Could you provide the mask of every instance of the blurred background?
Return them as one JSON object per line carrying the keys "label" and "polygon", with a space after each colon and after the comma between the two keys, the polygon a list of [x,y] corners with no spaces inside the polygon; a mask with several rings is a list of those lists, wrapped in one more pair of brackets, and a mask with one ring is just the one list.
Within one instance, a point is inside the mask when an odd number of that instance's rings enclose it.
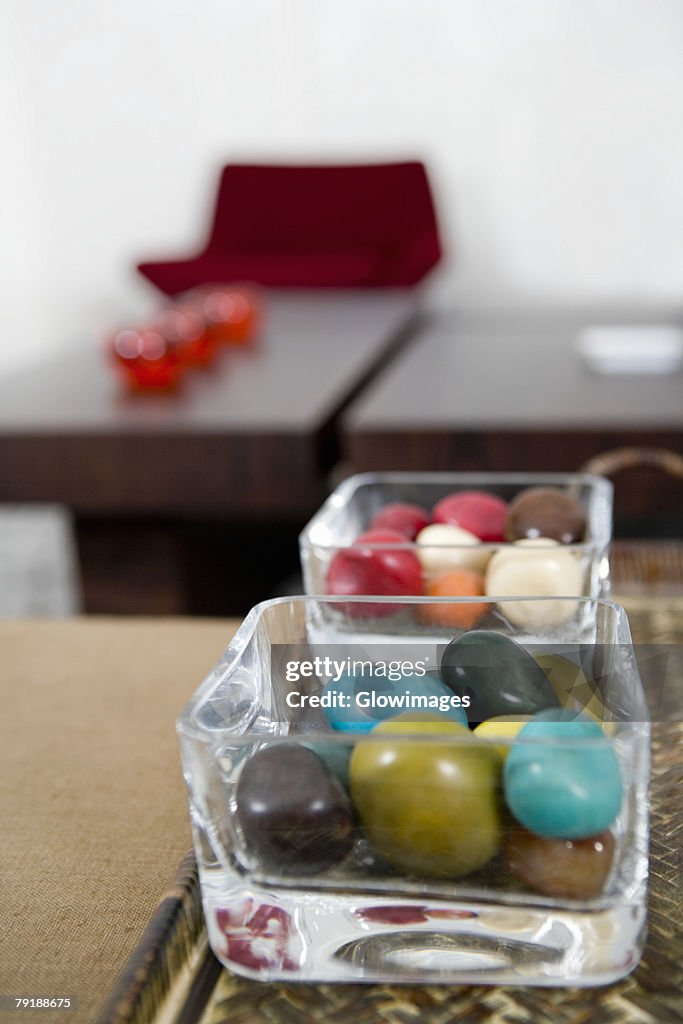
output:
{"label": "blurred background", "polygon": [[[178,258],[201,249],[212,219],[220,168],[229,163],[355,164],[416,160],[428,168],[444,257],[424,280],[415,301],[424,316],[495,336],[515,322],[516,331],[565,347],[567,315],[574,331],[594,323],[679,324],[683,307],[683,7],[673,0],[5,0],[0,4],[0,161],[3,344],[0,345],[1,501],[14,505],[56,503],[75,522],[75,557],[86,610],[218,614],[243,610],[297,572],[296,535],[343,468],[398,468],[404,444],[379,449],[357,439],[364,416],[374,437],[379,429],[361,403],[355,440],[346,440],[353,404],[412,340],[391,321],[399,342],[373,354],[372,365],[339,367],[339,386],[315,426],[268,421],[273,391],[262,392],[264,423],[258,429],[270,435],[310,430],[317,486],[295,507],[274,497],[233,506],[213,495],[193,510],[185,501],[174,506],[170,488],[138,505],[123,495],[132,483],[93,473],[75,478],[86,449],[62,449],[51,438],[85,441],[102,465],[115,457],[111,446],[120,434],[138,437],[161,423],[167,437],[204,431],[216,438],[217,422],[208,420],[221,401],[214,381],[186,396],[130,412],[102,353],[107,331],[145,321],[162,296],[135,268],[144,259]],[[641,394],[632,377],[623,390],[600,396],[594,380],[587,389],[594,403],[568,424],[587,443],[547,442],[542,457],[519,432],[523,425],[547,437],[548,423],[515,424],[516,435],[497,457],[491,445],[467,449],[467,423],[449,426],[454,443],[417,468],[574,469],[607,446],[652,444],[680,450],[682,379],[667,373],[665,396],[651,390],[641,423],[633,394]],[[657,497],[648,479],[636,489],[654,498],[667,532],[675,535],[679,521],[672,484]],[[299,322],[261,292],[265,325]],[[642,534],[655,513],[641,501],[623,530]],[[243,550],[246,537],[272,568],[258,574]],[[86,352],[96,352],[104,391],[89,383]],[[611,408],[609,422],[597,429],[595,408]],[[520,408],[533,387],[533,373],[518,391]],[[351,315],[349,334],[359,337],[365,323]],[[249,455],[248,479],[258,473],[260,455]],[[182,488],[193,490],[192,476],[178,468]],[[49,405],[61,395],[72,419]],[[428,390],[416,396],[418,411],[430,404]],[[224,444],[236,446],[234,422]],[[112,404],[101,422],[95,407]]]}
{"label": "blurred background", "polygon": [[133,257],[191,247],[204,237],[218,168],[229,160],[364,161],[420,156],[429,166],[445,240],[453,251],[435,283],[435,299],[443,304],[587,302],[609,300],[680,303],[683,284],[683,8],[671,0],[596,0],[587,5],[566,0],[420,0],[254,0],[200,0],[196,3],[127,0],[95,6],[85,0],[5,0],[0,7],[0,125],[7,144],[0,168],[5,343],[0,349],[0,368],[39,357],[78,336],[93,336],[108,322],[142,314],[149,302],[149,290],[132,269]]}

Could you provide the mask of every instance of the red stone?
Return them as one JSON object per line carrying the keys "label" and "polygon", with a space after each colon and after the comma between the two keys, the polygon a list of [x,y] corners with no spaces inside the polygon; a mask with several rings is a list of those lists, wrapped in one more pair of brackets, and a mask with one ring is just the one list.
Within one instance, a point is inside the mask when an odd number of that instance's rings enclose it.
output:
{"label": "red stone", "polygon": [[503,541],[508,507],[505,501],[493,495],[477,491],[465,491],[445,496],[433,508],[433,521],[458,526],[474,534],[483,542],[496,542]]}
{"label": "red stone", "polygon": [[405,503],[392,503],[385,506],[372,518],[371,529],[387,529],[397,531],[412,541],[423,528],[429,524],[430,520],[429,512],[419,506]]}
{"label": "red stone", "polygon": [[[339,550],[332,559],[327,574],[327,594],[350,596],[369,595],[413,596],[422,594],[422,577],[420,563],[413,551],[409,549],[406,537],[396,531],[384,530],[371,530],[359,536],[351,547]],[[348,615],[357,618],[365,618],[396,613],[396,607],[379,603],[372,604],[350,603],[344,606]],[[374,546],[375,545],[402,545],[398,548]]]}

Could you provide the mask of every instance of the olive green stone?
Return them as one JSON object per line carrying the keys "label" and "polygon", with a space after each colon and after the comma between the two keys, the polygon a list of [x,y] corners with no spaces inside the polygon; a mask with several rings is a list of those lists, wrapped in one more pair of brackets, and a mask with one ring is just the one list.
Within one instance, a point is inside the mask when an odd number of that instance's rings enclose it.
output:
{"label": "olive green stone", "polygon": [[553,652],[539,651],[532,656],[546,676],[555,693],[561,707],[584,713],[601,724],[605,721],[605,709],[597,684],[591,681],[579,665],[568,658]]}
{"label": "olive green stone", "polygon": [[485,630],[472,630],[453,640],[443,652],[440,667],[442,679],[452,691],[464,698],[469,696],[468,718],[471,726],[494,716],[519,714],[530,715],[547,708],[559,706],[557,697],[545,674],[530,654],[514,640],[497,632]]}

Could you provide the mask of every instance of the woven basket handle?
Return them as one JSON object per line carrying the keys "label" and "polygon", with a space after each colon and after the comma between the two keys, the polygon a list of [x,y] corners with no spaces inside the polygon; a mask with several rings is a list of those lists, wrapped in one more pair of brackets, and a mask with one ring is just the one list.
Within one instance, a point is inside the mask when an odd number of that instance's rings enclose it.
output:
{"label": "woven basket handle", "polygon": [[610,477],[623,470],[641,466],[653,466],[674,477],[683,478],[683,457],[675,452],[667,449],[640,447],[622,447],[598,454],[585,463],[581,469],[582,472]]}

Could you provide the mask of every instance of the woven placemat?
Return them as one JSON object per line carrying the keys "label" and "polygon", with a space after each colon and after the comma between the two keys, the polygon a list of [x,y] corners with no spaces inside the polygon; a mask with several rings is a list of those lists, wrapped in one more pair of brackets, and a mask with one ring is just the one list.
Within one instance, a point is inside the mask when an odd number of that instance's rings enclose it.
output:
{"label": "woven placemat", "polygon": [[610,553],[610,566],[613,589],[625,598],[631,595],[641,595],[645,592],[649,595],[673,595],[683,593],[683,541],[678,540],[660,541],[617,541],[613,542]]}
{"label": "woven placemat", "polygon": [[[583,1024],[590,1021],[599,1024],[670,1024],[683,1021],[683,724],[658,722],[653,728],[651,796],[649,931],[644,956],[634,974],[614,985],[597,989],[542,989],[525,987],[361,985],[293,985],[251,982],[223,970],[207,948],[194,857],[188,856],[100,1017],[99,1024],[300,1024],[304,1022],[344,1024],[448,1024],[455,1021],[501,1024]],[[683,598],[641,596],[624,598],[636,643],[683,643]]]}

